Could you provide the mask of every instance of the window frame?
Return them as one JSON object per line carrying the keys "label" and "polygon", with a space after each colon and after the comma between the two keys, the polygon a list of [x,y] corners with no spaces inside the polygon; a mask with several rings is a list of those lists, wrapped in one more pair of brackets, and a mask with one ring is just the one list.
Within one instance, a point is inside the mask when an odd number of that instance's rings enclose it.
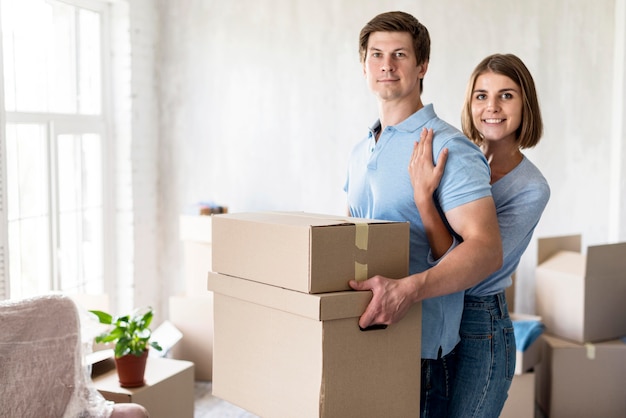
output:
{"label": "window frame", "polygon": [[[113,34],[111,28],[111,0],[56,0],[57,2],[92,11],[100,15],[101,114],[97,115],[6,111],[4,101],[4,53],[2,39],[2,29],[0,25],[0,300],[11,298],[9,267],[8,212],[6,207],[7,191],[6,128],[8,124],[45,124],[48,128],[48,142],[54,144],[58,135],[68,134],[73,135],[96,134],[101,136],[102,222],[103,241],[102,246],[103,292],[113,294],[117,286],[116,281],[109,278],[115,277],[116,267],[115,201],[116,193],[114,189],[116,185],[115,166],[115,143],[112,112],[113,108],[112,97],[112,82],[111,41]],[[51,225],[52,240],[50,290],[59,291],[58,269],[56,263],[55,227]],[[58,227],[58,208],[51,208],[50,217],[54,216]],[[49,200],[55,201],[56,187],[52,185]],[[48,161],[54,165],[54,153],[48,152]]]}

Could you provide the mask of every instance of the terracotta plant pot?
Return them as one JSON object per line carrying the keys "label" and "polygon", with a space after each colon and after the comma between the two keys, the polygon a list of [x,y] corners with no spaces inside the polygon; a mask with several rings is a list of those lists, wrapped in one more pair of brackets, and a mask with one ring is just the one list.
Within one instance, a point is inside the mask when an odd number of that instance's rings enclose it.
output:
{"label": "terracotta plant pot", "polygon": [[140,387],[145,384],[144,375],[148,354],[148,350],[145,350],[141,356],[136,356],[132,354],[129,354],[119,358],[115,358],[116,365],[120,386],[127,388]]}

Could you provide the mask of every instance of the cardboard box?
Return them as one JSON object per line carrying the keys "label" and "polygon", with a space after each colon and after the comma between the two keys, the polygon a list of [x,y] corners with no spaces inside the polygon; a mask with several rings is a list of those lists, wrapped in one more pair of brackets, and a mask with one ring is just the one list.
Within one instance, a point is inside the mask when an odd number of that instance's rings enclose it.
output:
{"label": "cardboard box", "polygon": [[209,294],[206,288],[206,276],[208,272],[212,270],[211,256],[212,252],[212,247],[210,243],[197,242],[193,241],[184,241],[183,246],[184,272],[185,284],[185,293],[183,294],[197,296]]}
{"label": "cardboard box", "polygon": [[212,269],[212,216],[186,215],[181,215],[179,220],[180,238],[183,242],[185,290],[184,295],[170,297],[169,304],[170,320],[180,329],[184,336],[181,342],[174,347],[171,354],[173,358],[194,362],[195,380],[211,381],[212,377],[213,314],[213,294],[208,291],[206,285],[207,275]]}
{"label": "cardboard box", "polygon": [[523,374],[515,375],[508,393],[508,397],[505,403],[499,418],[535,418],[535,377],[534,373],[525,373]]}
{"label": "cardboard box", "polygon": [[360,331],[357,320],[371,299],[371,292],[348,291],[319,294],[307,294],[247,280],[210,273],[207,286],[214,292],[215,325],[213,378],[212,389],[214,395],[260,416],[269,417],[331,417],[354,418],[405,417],[419,415],[420,403],[421,305],[417,303],[400,322],[382,330]]}
{"label": "cardboard box", "polygon": [[119,403],[127,403],[131,402],[143,405],[148,411],[151,418],[160,418],[183,417],[194,418],[194,365],[190,362],[163,358],[149,357],[147,362],[145,375],[146,385],[138,388],[122,388],[119,384],[117,372],[113,362],[113,368],[105,368],[106,372],[99,374],[95,369],[92,378],[97,390],[107,399]]}
{"label": "cardboard box", "polygon": [[[533,369],[536,364],[539,363],[541,356],[541,338],[539,337],[522,352],[520,345],[516,340],[517,349],[516,350],[516,360],[515,375],[521,375]],[[516,313],[512,313],[510,314],[514,327],[516,321],[526,321],[528,320],[541,322],[541,316]]]}
{"label": "cardboard box", "polygon": [[539,257],[536,272],[536,313],[542,317],[548,333],[580,343],[604,341],[621,337],[626,335],[626,304],[623,299],[626,294],[626,243],[592,246],[588,246],[586,256],[580,252],[580,236],[539,239],[538,245]]}
{"label": "cardboard box", "polygon": [[179,218],[179,236],[182,241],[191,241],[211,243],[212,227],[212,216],[202,215],[181,215]]}
{"label": "cardboard box", "polygon": [[206,277],[208,272],[212,270],[211,256],[212,250],[212,216],[200,216],[182,215],[179,219],[180,237],[183,247],[184,270],[185,286],[185,294],[191,296],[196,296],[209,294],[206,288]]}
{"label": "cardboard box", "polygon": [[550,335],[542,335],[542,362],[535,368],[536,382],[536,397],[538,405],[545,414],[551,418],[600,417],[626,417],[626,344],[620,340],[616,340],[592,344],[579,344]]}
{"label": "cardboard box", "polygon": [[409,224],[405,222],[394,222],[293,212],[259,212],[255,213],[237,213],[213,216],[212,242],[213,250],[212,263],[214,272],[230,275],[307,293],[319,293],[350,290],[348,281],[352,279],[366,279],[377,274],[392,278],[400,278],[407,275],[409,256]]}
{"label": "cardboard box", "polygon": [[[169,308],[170,320],[183,334],[182,340],[172,348],[171,353],[172,358],[194,362],[195,380],[206,381],[212,380],[213,348],[213,293],[205,289],[206,296],[174,296],[169,298]],[[206,272],[204,273],[206,289]]]}

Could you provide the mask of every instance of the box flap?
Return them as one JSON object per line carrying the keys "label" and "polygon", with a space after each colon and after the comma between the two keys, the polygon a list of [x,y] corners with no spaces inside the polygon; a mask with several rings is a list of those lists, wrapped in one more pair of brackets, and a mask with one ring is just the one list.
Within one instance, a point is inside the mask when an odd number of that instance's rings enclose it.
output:
{"label": "box flap", "polygon": [[581,252],[581,234],[576,235],[563,236],[539,239],[537,248],[538,254],[537,263],[541,264],[556,253],[562,251]]}
{"label": "box flap", "polygon": [[578,343],[552,335],[544,334],[542,337],[544,342],[551,348],[561,348],[559,349],[568,348],[579,348],[583,346],[579,343]]}
{"label": "box flap", "polygon": [[320,294],[320,311],[319,320],[329,320],[343,318],[360,317],[373,297],[371,291],[342,291],[340,292],[335,292]]}
{"label": "box flap", "polygon": [[254,303],[316,320],[330,320],[343,318],[358,317],[363,313],[372,296],[371,291],[345,291],[316,294],[304,293],[222,274],[210,272],[208,276],[208,290]]}
{"label": "box flap", "polygon": [[547,343],[551,348],[566,349],[584,349],[588,354],[589,359],[592,360],[594,356],[594,352],[598,350],[619,350],[626,351],[626,343],[620,339],[614,339],[605,341],[590,343],[581,343],[569,340],[550,334],[541,335],[545,343]]}
{"label": "box flap", "polygon": [[368,224],[391,223],[401,223],[396,221],[391,221],[371,219],[359,218],[347,216],[334,216],[326,214],[320,214],[304,212],[263,211],[259,212],[244,212],[212,215],[218,217],[226,216],[230,219],[235,219],[245,221],[273,224],[299,226],[309,228],[309,227],[333,225],[352,224],[363,223]]}
{"label": "box flap", "polygon": [[626,242],[624,243],[612,244],[593,246],[589,246],[587,252],[587,266],[586,273],[587,277],[598,277],[602,276],[621,277],[626,281]]}

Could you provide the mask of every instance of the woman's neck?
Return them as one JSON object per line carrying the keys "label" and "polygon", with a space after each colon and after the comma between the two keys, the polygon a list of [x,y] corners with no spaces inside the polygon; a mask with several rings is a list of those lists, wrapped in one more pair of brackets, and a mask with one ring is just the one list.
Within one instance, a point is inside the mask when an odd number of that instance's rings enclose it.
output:
{"label": "woman's neck", "polygon": [[491,171],[491,185],[513,170],[523,159],[523,155],[516,142],[486,142],[481,148],[489,164]]}

